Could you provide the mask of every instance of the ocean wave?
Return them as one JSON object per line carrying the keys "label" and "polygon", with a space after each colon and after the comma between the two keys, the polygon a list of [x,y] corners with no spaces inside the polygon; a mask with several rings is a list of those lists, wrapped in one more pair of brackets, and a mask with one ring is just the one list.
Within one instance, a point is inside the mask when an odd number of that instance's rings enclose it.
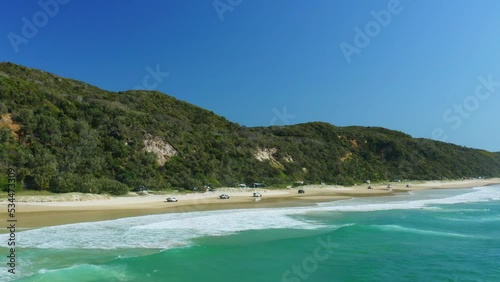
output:
{"label": "ocean wave", "polygon": [[345,224],[339,225],[334,228],[334,230],[338,230],[346,228],[353,226],[357,225],[355,224],[357,223],[349,223]]}
{"label": "ocean wave", "polygon": [[471,235],[462,234],[449,232],[437,231],[421,229],[404,227],[399,225],[371,225],[370,227],[381,230],[385,231],[396,232],[401,232],[417,234],[426,235],[438,236],[447,237],[452,237],[473,238],[478,238],[477,236]]}
{"label": "ocean wave", "polygon": [[490,209],[470,209],[466,208],[456,209],[449,209],[451,208],[445,209],[437,207],[432,207],[437,211],[444,213],[469,213],[488,212],[492,210]]}
{"label": "ocean wave", "polygon": [[115,267],[101,266],[89,264],[78,264],[69,267],[57,269],[41,269],[36,273],[26,278],[29,281],[40,281],[41,279],[44,281],[69,281],[77,279],[79,281],[96,281],[96,279],[104,281],[130,281],[130,277],[126,274],[124,267]]}
{"label": "ocean wave", "polygon": [[436,217],[436,219],[444,220],[448,221],[465,222],[481,223],[492,222],[500,222],[500,216],[485,216],[481,217]]}
{"label": "ocean wave", "polygon": [[300,213],[300,209],[254,209],[252,210],[232,210],[154,215],[119,219],[106,221],[70,224],[30,230],[18,233],[18,243],[20,247],[31,248],[39,248],[62,249],[70,248],[79,249],[126,249],[135,248],[158,249],[168,249],[191,245],[194,238],[205,236],[223,236],[243,231],[253,230],[287,228],[294,229],[316,229],[322,227],[319,223],[308,220],[298,219],[291,215]]}
{"label": "ocean wave", "polygon": [[[128,281],[125,279],[118,279],[124,275],[117,271],[113,271],[100,266],[85,264],[79,264],[57,269],[50,269],[42,268],[37,271],[19,273],[18,269],[15,275],[3,275],[0,281],[6,282],[11,281],[16,281],[20,279],[24,281],[68,281],[73,280],[77,277],[78,281],[95,281],[96,275],[100,277],[115,278],[119,278],[106,281]],[[0,271],[4,271],[7,272],[6,268],[0,266]],[[27,267],[23,267],[24,270]]]}
{"label": "ocean wave", "polygon": [[344,205],[340,205],[333,203],[325,203],[320,205],[320,209],[324,211],[360,211],[358,212],[371,211],[393,210],[402,209],[420,209],[427,208],[425,209],[433,208],[432,205],[446,205],[464,203],[481,202],[495,200],[500,200],[500,191],[499,187],[490,186],[486,187],[479,187],[473,188],[471,192],[466,193],[445,198],[426,199],[409,201],[410,200],[402,201],[391,201],[390,199],[383,203],[364,204]]}
{"label": "ocean wave", "polygon": [[18,279],[19,279],[19,277],[18,270],[15,275],[8,272],[8,271],[10,268],[2,266],[0,266],[0,273],[2,273],[2,278],[0,281],[7,282],[14,281]]}

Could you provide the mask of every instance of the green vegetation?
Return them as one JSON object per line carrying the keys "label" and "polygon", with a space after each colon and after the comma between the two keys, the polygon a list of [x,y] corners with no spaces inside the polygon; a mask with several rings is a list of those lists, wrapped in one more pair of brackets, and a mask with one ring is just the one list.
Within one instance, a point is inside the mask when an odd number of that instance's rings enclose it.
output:
{"label": "green vegetation", "polygon": [[[16,167],[18,180],[22,189],[58,192],[84,192],[122,194],[139,185],[144,185],[153,190],[172,189],[190,189],[208,184],[215,186],[233,186],[239,183],[263,182],[269,185],[291,184],[296,180],[318,183],[352,184],[366,180],[379,181],[394,179],[413,179],[417,180],[485,176],[500,176],[500,154],[424,139],[415,139],[403,133],[382,128],[358,127],[339,127],[319,122],[286,126],[247,128],[231,122],[211,112],[159,92],[144,91],[108,92],[85,83],[9,63],[0,63],[0,115],[10,115],[14,124],[0,123],[0,169],[5,172],[8,167]],[[152,136],[169,143],[176,151],[176,155],[166,156],[166,163],[160,166],[154,153],[146,152],[144,140]],[[267,149],[271,158],[260,162],[255,156],[258,151]]]}

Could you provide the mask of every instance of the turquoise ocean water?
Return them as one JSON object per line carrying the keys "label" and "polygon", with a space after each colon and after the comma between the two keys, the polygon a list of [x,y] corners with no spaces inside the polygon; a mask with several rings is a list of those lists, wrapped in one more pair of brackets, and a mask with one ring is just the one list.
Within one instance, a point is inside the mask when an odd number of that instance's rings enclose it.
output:
{"label": "turquoise ocean water", "polygon": [[[287,281],[293,282],[306,281],[500,281],[500,185],[467,189],[415,191],[390,197],[364,198],[318,204],[312,207],[234,210],[155,215],[99,222],[65,225],[18,232],[18,263],[15,275],[8,274],[4,262],[0,266],[0,281],[202,281],[206,282]],[[1,253],[6,254],[7,234],[0,234]]]}

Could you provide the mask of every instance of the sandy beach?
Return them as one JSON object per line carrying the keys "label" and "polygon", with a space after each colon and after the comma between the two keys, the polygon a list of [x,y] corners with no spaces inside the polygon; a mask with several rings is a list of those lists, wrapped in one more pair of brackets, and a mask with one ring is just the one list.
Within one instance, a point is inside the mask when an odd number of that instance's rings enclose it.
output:
{"label": "sandy beach", "polygon": [[[316,185],[302,186],[306,193],[298,194],[298,188],[290,188],[278,190],[272,189],[226,188],[220,188],[213,192],[182,194],[178,193],[137,195],[133,193],[126,196],[114,197],[103,195],[82,194],[76,193],[46,196],[22,196],[16,197],[16,217],[18,221],[18,228],[26,229],[72,223],[104,220],[152,214],[180,212],[189,212],[226,209],[284,207],[314,205],[315,203],[360,197],[385,196],[414,190],[435,189],[466,188],[490,185],[500,183],[500,177],[491,179],[479,179],[448,181],[404,182],[400,183],[369,184],[374,189],[367,189],[368,184],[349,187],[326,185]],[[0,199],[0,209],[7,211],[7,199]],[[231,199],[221,200],[218,196],[223,193],[228,194]],[[172,196],[176,197],[179,202],[167,202],[166,198]],[[252,196],[252,192],[260,192],[263,196],[257,199]],[[7,212],[2,212],[0,219],[7,220]],[[393,185],[392,189],[387,188],[388,184]],[[406,185],[412,186],[408,189]]]}

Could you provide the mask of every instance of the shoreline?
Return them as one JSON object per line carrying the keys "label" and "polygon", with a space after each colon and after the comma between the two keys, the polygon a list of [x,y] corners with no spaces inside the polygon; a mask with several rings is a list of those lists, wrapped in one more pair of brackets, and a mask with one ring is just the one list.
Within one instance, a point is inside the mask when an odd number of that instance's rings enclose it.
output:
{"label": "shoreline", "polygon": [[[311,185],[299,187],[305,190],[306,194],[297,194],[298,188],[287,188],[279,190],[274,190],[255,188],[220,188],[213,192],[186,194],[144,195],[107,197],[102,195],[66,194],[71,200],[64,199],[58,202],[57,196],[20,196],[16,203],[16,216],[18,220],[18,230],[24,230],[73,223],[98,221],[157,214],[235,209],[264,208],[294,207],[309,206],[319,203],[361,197],[369,197],[388,196],[404,192],[433,189],[452,189],[469,188],[500,184],[500,178],[483,179],[448,181],[427,181],[419,183],[404,182],[400,183],[389,183],[394,187],[387,190],[387,184],[364,184],[359,186],[348,187],[328,185]],[[7,203],[4,199],[0,199],[1,218],[5,223],[7,219]],[[180,201],[175,203],[165,201],[168,196],[175,196]],[[217,196],[224,193],[230,195],[230,199],[220,200]],[[262,198],[252,198],[253,191],[262,193]],[[88,196],[89,200],[85,200],[82,196]],[[370,185],[374,189],[366,189]],[[406,188],[407,183],[412,187]]]}

